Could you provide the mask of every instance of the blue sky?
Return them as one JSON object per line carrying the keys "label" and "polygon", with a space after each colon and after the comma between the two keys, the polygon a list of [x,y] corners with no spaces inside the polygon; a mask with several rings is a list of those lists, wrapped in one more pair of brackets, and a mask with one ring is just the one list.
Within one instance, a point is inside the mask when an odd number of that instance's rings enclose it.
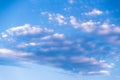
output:
{"label": "blue sky", "polygon": [[108,0],[95,0],[97,1],[89,0],[0,0],[0,58],[0,75],[2,75],[0,79],[9,80],[49,80],[47,79],[54,80],[108,80],[112,80],[114,79],[119,80],[120,78],[119,68],[120,64],[120,49],[119,51],[120,39],[119,35],[120,33],[120,22],[119,24],[120,16],[120,1]]}

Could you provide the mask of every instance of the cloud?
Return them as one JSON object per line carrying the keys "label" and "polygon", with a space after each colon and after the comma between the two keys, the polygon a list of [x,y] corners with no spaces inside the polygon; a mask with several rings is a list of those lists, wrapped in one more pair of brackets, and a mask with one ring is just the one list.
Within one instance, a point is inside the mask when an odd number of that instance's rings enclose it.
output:
{"label": "cloud", "polygon": [[54,35],[50,35],[42,37],[41,40],[45,40],[54,39],[64,39],[65,37],[65,35],[64,34],[56,33],[52,34]]}
{"label": "cloud", "polygon": [[98,66],[101,68],[112,68],[112,65],[107,64],[104,62],[97,61],[95,58],[91,58],[82,56],[75,56],[71,57],[71,62],[76,63],[84,63],[93,65]]}
{"label": "cloud", "polygon": [[63,34],[56,33],[54,34],[53,35],[54,38],[58,38],[62,39],[66,36]]}
{"label": "cloud", "polygon": [[62,68],[66,70],[75,72],[76,73],[81,73],[83,75],[108,75],[111,73],[108,71],[107,70],[113,67],[113,65],[109,65],[104,61],[105,62],[101,61],[97,61],[95,58],[91,58],[84,56],[78,56],[80,57],[74,56],[69,56],[69,57],[64,55],[48,56],[40,55],[42,56],[36,56],[40,59],[35,59],[37,63],[43,63],[43,64],[55,67]]}
{"label": "cloud", "polygon": [[[75,72],[81,72],[79,71],[85,72],[86,70],[93,73],[88,73],[90,74],[95,74],[92,71],[96,72],[97,75],[98,74],[97,71],[100,71],[101,73],[101,74],[103,73],[102,70],[107,70],[112,68],[113,67],[112,65],[107,63],[108,62],[102,62],[102,61],[98,59],[98,61],[95,57],[91,57],[83,56],[83,54],[87,53],[89,56],[91,52],[95,52],[95,53],[100,50],[98,50],[98,45],[95,41],[95,45],[94,46],[94,41],[91,41],[91,43],[87,37],[82,38],[82,40],[81,41],[81,37],[75,37],[77,38],[73,40],[73,36],[69,37],[62,33],[55,31],[56,30],[41,27],[28,25],[24,24],[26,25],[14,27],[8,29],[1,33],[1,35],[4,41],[4,38],[11,38],[16,42],[2,41],[9,44],[6,45],[12,44],[12,49],[14,48],[14,50],[13,50],[5,48],[0,49],[0,54],[4,56],[9,56],[13,58],[22,58],[30,60],[39,64],[43,64],[52,66]],[[105,29],[109,29],[108,28],[110,24],[100,24],[99,22],[95,22],[91,20],[87,21],[81,22],[74,17],[75,16],[70,16],[70,22],[73,28],[84,31],[84,32],[91,33],[96,31],[97,35],[99,31],[96,30],[99,30],[101,28]],[[41,30],[39,30],[35,32],[35,29],[39,29]],[[99,26],[96,25],[101,25],[100,28],[98,29]],[[93,46],[91,50],[91,48],[88,48],[92,46]],[[22,51],[20,50],[24,50],[27,52]],[[29,51],[29,52],[26,51],[30,50]],[[35,28],[34,30],[33,27]],[[21,51],[16,51],[19,50]],[[27,25],[27,29],[26,27]],[[86,67],[87,65],[87,69]],[[34,32],[31,32],[32,31]],[[10,47],[11,49],[11,46]]]}
{"label": "cloud", "polygon": [[110,72],[106,70],[99,70],[101,71],[96,71],[86,72],[82,72],[79,74],[86,75],[110,75]]}
{"label": "cloud", "polygon": [[100,25],[100,28],[98,30],[98,34],[102,35],[109,34],[112,30],[112,29],[111,25],[107,23],[102,23],[104,24]]}
{"label": "cloud", "polygon": [[15,47],[20,48],[24,48],[29,46],[33,46],[34,47],[40,45],[39,43],[31,42],[29,43],[20,43]]}
{"label": "cloud", "polygon": [[99,24],[100,28],[96,31],[98,31],[98,34],[103,35],[105,35],[112,34],[110,35],[115,34],[119,34],[120,32],[120,27],[114,24],[104,23],[100,25]]}
{"label": "cloud", "polygon": [[103,14],[103,12],[97,9],[94,9],[90,12],[85,13],[85,15],[91,16],[95,15],[99,15]]}
{"label": "cloud", "polygon": [[95,30],[97,22],[94,22],[92,20],[85,22],[81,23],[81,25],[82,29],[86,31],[87,32],[93,32]]}
{"label": "cloud", "polygon": [[69,0],[69,3],[72,4],[76,1],[74,0]]}
{"label": "cloud", "polygon": [[[68,49],[67,46],[56,47],[61,44],[62,44],[66,45],[64,44],[71,44],[71,42],[66,40],[66,38],[65,34],[64,34],[57,32],[56,32],[52,29],[44,28],[43,26],[43,28],[36,26],[38,27],[32,26],[30,24],[26,24],[22,26],[18,26],[9,28],[1,33],[1,37],[0,41],[2,41],[8,44],[5,45],[8,45],[17,46],[13,48],[20,48],[18,49],[23,48],[21,49],[31,47],[36,48],[34,47],[40,46],[39,50],[40,48],[40,50],[44,50],[48,49],[48,51],[55,50],[63,50]],[[43,47],[45,46],[49,46],[49,47],[44,49]]]}
{"label": "cloud", "polygon": [[71,25],[75,28],[80,29],[86,32],[93,32],[95,30],[96,26],[97,23],[98,25],[98,22],[94,22],[91,20],[84,22],[79,22],[74,16],[70,16],[70,21]]}
{"label": "cloud", "polygon": [[13,50],[5,48],[0,48],[0,54],[1,56],[10,57],[21,57],[32,56],[34,54],[26,52],[23,52],[19,51],[21,52]]}
{"label": "cloud", "polygon": [[56,19],[60,25],[63,24],[67,24],[66,20],[65,22],[65,17],[64,16],[60,14],[56,14],[55,20]]}
{"label": "cloud", "polygon": [[115,34],[120,34],[120,27],[114,24],[111,24],[107,22],[102,22],[104,23],[100,22],[92,21],[93,20],[83,21],[77,20],[76,17],[72,16],[70,16],[70,20],[69,21],[73,28],[74,28],[87,33],[95,33],[99,35],[107,35],[112,34],[110,35]]}
{"label": "cloud", "polygon": [[43,28],[32,26],[29,24],[24,24],[26,25],[13,27],[11,28],[6,30],[5,32],[1,33],[3,38],[8,37],[10,35],[11,36],[15,36],[28,35],[34,35],[39,34],[44,32],[45,33],[50,33],[54,31],[52,29],[44,28]]}
{"label": "cloud", "polygon": [[42,29],[40,28],[34,27],[30,27],[32,26],[28,24],[24,24],[26,25],[10,28],[12,29],[8,29],[6,32],[11,35],[18,35],[16,36],[22,35],[33,34],[37,34],[42,32]]}
{"label": "cloud", "polygon": [[74,16],[70,16],[70,20],[71,26],[72,24],[74,28],[79,28],[80,26],[80,24]]}
{"label": "cloud", "polygon": [[66,25],[67,23],[66,19],[62,14],[58,13],[53,13],[45,12],[41,12],[42,15],[47,15],[48,16],[48,20],[56,22],[60,25]]}

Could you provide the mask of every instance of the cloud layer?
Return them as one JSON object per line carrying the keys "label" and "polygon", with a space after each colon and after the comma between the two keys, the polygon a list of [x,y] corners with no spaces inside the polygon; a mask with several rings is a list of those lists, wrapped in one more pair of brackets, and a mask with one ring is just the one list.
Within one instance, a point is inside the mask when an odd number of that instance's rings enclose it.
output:
{"label": "cloud layer", "polygon": [[[109,69],[113,68],[113,64],[112,66],[111,64],[106,62],[106,60],[102,59],[96,59],[96,57],[90,56],[86,56],[96,53],[97,51],[101,52],[105,52],[104,49],[105,48],[98,45],[100,44],[92,41],[89,41],[89,37],[81,38],[76,37],[76,39],[72,40],[71,36],[66,36],[65,33],[56,32],[55,30],[41,27],[37,26],[38,27],[29,25],[31,24],[26,24],[22,26],[13,27],[1,32],[1,42],[7,43],[5,46],[0,48],[0,55],[6,57],[10,57],[14,59],[18,58],[19,60],[37,62],[35,63],[41,64],[48,65],[56,67],[63,68],[63,69],[84,74],[92,75],[97,74],[106,74],[106,75],[110,74]],[[91,21],[80,23],[79,24],[75,17],[71,16],[70,19],[71,26],[73,26],[73,28],[78,29],[80,28],[86,30],[82,32],[90,33],[94,32],[96,29],[96,25],[98,24],[99,26],[99,23]],[[106,24],[102,24],[101,27],[108,29],[108,25]],[[9,49],[9,44],[13,44],[12,45]],[[100,34],[96,33],[99,35],[102,35]],[[116,28],[115,26],[114,30]],[[97,54],[100,55],[102,54]],[[90,27],[90,31],[89,29]]]}

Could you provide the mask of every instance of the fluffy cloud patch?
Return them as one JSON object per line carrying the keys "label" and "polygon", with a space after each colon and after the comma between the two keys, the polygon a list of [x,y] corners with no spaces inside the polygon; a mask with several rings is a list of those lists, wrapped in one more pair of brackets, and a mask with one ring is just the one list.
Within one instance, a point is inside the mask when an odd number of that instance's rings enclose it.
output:
{"label": "fluffy cloud patch", "polygon": [[80,26],[79,22],[77,20],[74,16],[70,16],[70,20],[71,26],[72,24],[75,28],[79,28]]}
{"label": "fluffy cloud patch", "polygon": [[61,14],[58,13],[54,14],[56,13],[51,14],[53,13],[43,12],[40,14],[45,15],[47,15],[49,20],[52,21],[56,22],[60,25],[64,25],[67,24],[66,18]]}
{"label": "fluffy cloud patch", "polygon": [[84,30],[87,32],[93,32],[95,30],[97,22],[94,22],[92,20],[85,22],[81,23],[81,26],[83,29]]}
{"label": "fluffy cloud patch", "polygon": [[74,16],[70,16],[70,21],[71,25],[75,28],[80,29],[86,32],[93,32],[95,30],[96,26],[97,23],[98,25],[98,22],[94,22],[91,20],[84,22],[79,22]]}
{"label": "fluffy cloud patch", "polygon": [[94,9],[90,12],[85,13],[85,15],[91,16],[95,15],[99,15],[103,14],[103,11],[96,9]]}
{"label": "fluffy cloud patch", "polygon": [[119,34],[120,32],[120,27],[114,24],[110,24],[107,22],[103,22],[103,23],[90,20],[88,21],[83,21],[85,22],[81,21],[80,23],[80,21],[75,18],[77,17],[71,16],[70,17],[70,23],[75,29],[79,29],[80,30],[89,33],[87,32],[91,33],[95,33],[99,35],[108,35],[113,33],[114,34]]}
{"label": "fluffy cloud patch", "polygon": [[56,19],[60,25],[63,24],[67,24],[66,20],[65,22],[65,17],[64,16],[60,14],[56,14],[55,20]]}
{"label": "fluffy cloud patch", "polygon": [[54,31],[51,29],[43,28],[32,26],[30,24],[26,24],[22,26],[13,27],[11,28],[6,30],[6,32],[1,33],[3,38],[8,37],[10,34],[10,36],[14,36],[27,35],[32,35],[39,34],[45,32],[46,33],[50,33]]}

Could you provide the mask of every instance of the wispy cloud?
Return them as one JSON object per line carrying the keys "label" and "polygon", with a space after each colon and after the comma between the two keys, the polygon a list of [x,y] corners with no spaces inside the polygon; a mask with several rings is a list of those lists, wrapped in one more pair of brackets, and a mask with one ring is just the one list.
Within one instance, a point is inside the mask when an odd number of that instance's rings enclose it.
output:
{"label": "wispy cloud", "polygon": [[10,49],[4,48],[0,48],[0,55],[7,57],[20,57],[33,56],[33,54],[28,52],[23,52]]}
{"label": "wispy cloud", "polygon": [[72,57],[71,58],[71,62],[76,63],[85,63],[98,66],[102,68],[112,68],[112,65],[107,64],[104,62],[97,61],[95,58],[91,58],[82,56],[74,56]]}
{"label": "wispy cloud", "polygon": [[98,15],[102,15],[103,13],[103,11],[96,9],[94,9],[91,11],[84,14],[90,16]]}
{"label": "wispy cloud", "polygon": [[68,0],[70,4],[73,4],[75,1],[76,0]]}
{"label": "wispy cloud", "polygon": [[65,37],[65,35],[64,34],[56,33],[55,34],[42,37],[41,40],[45,40],[54,39],[64,39]]}
{"label": "wispy cloud", "polygon": [[32,26],[29,24],[24,24],[26,25],[13,27],[11,28],[6,30],[5,32],[1,33],[3,38],[8,37],[10,35],[11,36],[15,36],[28,35],[33,35],[42,33],[46,32],[45,33],[53,32],[53,30],[51,29],[43,28]]}
{"label": "wispy cloud", "polygon": [[96,71],[86,72],[82,72],[79,74],[86,75],[110,75],[110,72],[106,70],[99,70],[101,71]]}

